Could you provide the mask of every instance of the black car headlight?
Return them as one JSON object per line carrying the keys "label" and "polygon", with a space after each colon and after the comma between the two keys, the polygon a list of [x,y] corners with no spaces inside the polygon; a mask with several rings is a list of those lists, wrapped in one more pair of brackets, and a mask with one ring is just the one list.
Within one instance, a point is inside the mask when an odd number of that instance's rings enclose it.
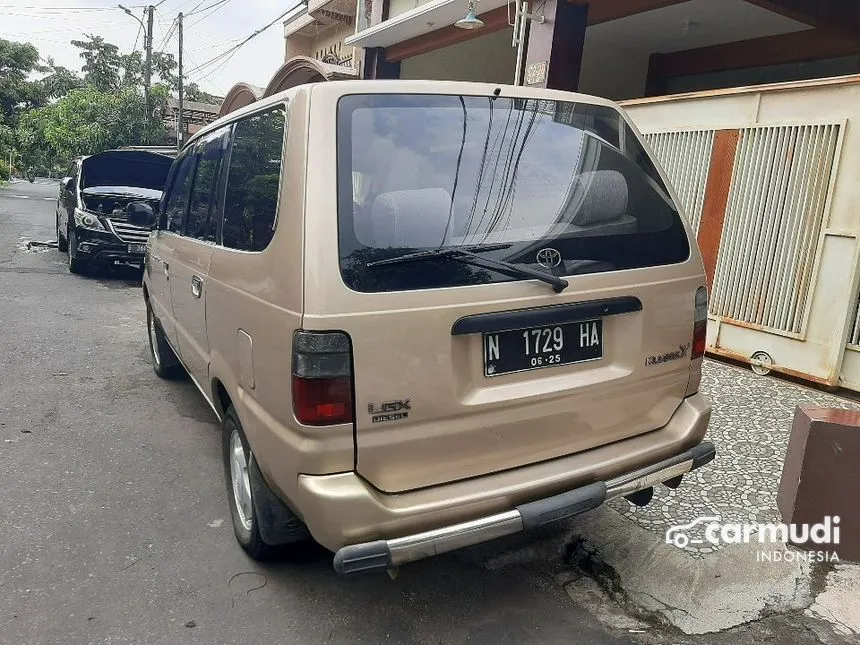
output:
{"label": "black car headlight", "polygon": [[86,228],[96,230],[106,230],[96,215],[77,209],[74,210],[74,217],[75,225]]}

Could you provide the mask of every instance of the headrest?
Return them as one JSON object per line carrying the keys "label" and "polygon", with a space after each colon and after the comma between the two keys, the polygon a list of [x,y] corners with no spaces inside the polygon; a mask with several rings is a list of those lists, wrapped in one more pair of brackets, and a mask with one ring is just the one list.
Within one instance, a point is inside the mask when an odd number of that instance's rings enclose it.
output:
{"label": "headrest", "polygon": [[628,205],[628,186],[625,177],[619,172],[615,170],[597,170],[583,173],[576,178],[570,190],[570,200],[566,208],[576,207],[576,211],[572,218],[571,223],[580,226],[586,226],[614,220],[626,213]]}
{"label": "headrest", "polygon": [[373,239],[370,245],[378,247],[433,247],[442,245],[451,206],[451,197],[447,190],[440,188],[421,189],[387,192],[379,195],[373,202],[371,209],[371,228]]}

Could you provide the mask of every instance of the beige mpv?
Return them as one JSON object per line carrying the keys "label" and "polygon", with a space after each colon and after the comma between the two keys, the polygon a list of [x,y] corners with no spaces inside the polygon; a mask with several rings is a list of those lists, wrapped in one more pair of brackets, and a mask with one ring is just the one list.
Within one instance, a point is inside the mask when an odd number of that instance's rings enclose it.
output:
{"label": "beige mpv", "polygon": [[677,487],[683,474],[712,460],[715,447],[703,440],[711,408],[698,392],[705,341],[707,298],[702,260],[674,193],[635,128],[613,103],[592,97],[549,90],[467,83],[347,81],[300,86],[245,107],[209,125],[191,139],[174,161],[158,213],[143,203],[128,207],[130,222],[150,227],[143,282],[153,366],[160,377],[190,376],[223,423],[223,456],[233,523],[239,543],[254,558],[309,536],[334,552],[334,567],[341,573],[389,569],[410,561],[561,520],[620,496],[645,505],[658,484]]}

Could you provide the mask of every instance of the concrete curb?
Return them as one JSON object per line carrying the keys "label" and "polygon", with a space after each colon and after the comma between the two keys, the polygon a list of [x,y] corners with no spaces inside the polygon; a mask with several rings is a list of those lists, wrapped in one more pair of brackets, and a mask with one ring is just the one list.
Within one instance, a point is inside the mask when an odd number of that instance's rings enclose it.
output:
{"label": "concrete curb", "polygon": [[645,611],[654,614],[688,634],[700,634],[720,631],[770,615],[809,608],[813,601],[811,582],[812,565],[807,562],[760,562],[755,555],[762,547],[757,544],[730,545],[702,558],[693,557],[682,550],[667,544],[654,534],[627,520],[611,509],[603,508],[572,521],[569,543],[572,560],[587,571],[615,578],[602,583],[619,589],[624,600]]}

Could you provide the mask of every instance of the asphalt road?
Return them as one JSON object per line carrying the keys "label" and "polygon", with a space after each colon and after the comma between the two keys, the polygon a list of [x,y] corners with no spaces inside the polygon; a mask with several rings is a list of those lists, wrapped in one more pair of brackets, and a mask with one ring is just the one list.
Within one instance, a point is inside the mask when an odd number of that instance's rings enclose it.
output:
{"label": "asphalt road", "polygon": [[66,256],[55,249],[26,251],[26,240],[53,240],[56,184],[18,183],[0,187],[0,515],[0,642],[21,643],[607,643],[630,642],[624,631],[607,632],[586,610],[572,602],[555,577],[564,567],[561,535],[541,536],[549,554],[538,561],[492,566],[487,564],[537,538],[521,537],[409,565],[392,581],[387,575],[340,578],[331,569],[331,555],[320,548],[308,548],[297,557],[260,566],[246,557],[234,541],[223,479],[218,422],[192,384],[159,381],[149,363],[143,302],[136,274],[126,271],[94,278],[73,277],[65,267]]}

